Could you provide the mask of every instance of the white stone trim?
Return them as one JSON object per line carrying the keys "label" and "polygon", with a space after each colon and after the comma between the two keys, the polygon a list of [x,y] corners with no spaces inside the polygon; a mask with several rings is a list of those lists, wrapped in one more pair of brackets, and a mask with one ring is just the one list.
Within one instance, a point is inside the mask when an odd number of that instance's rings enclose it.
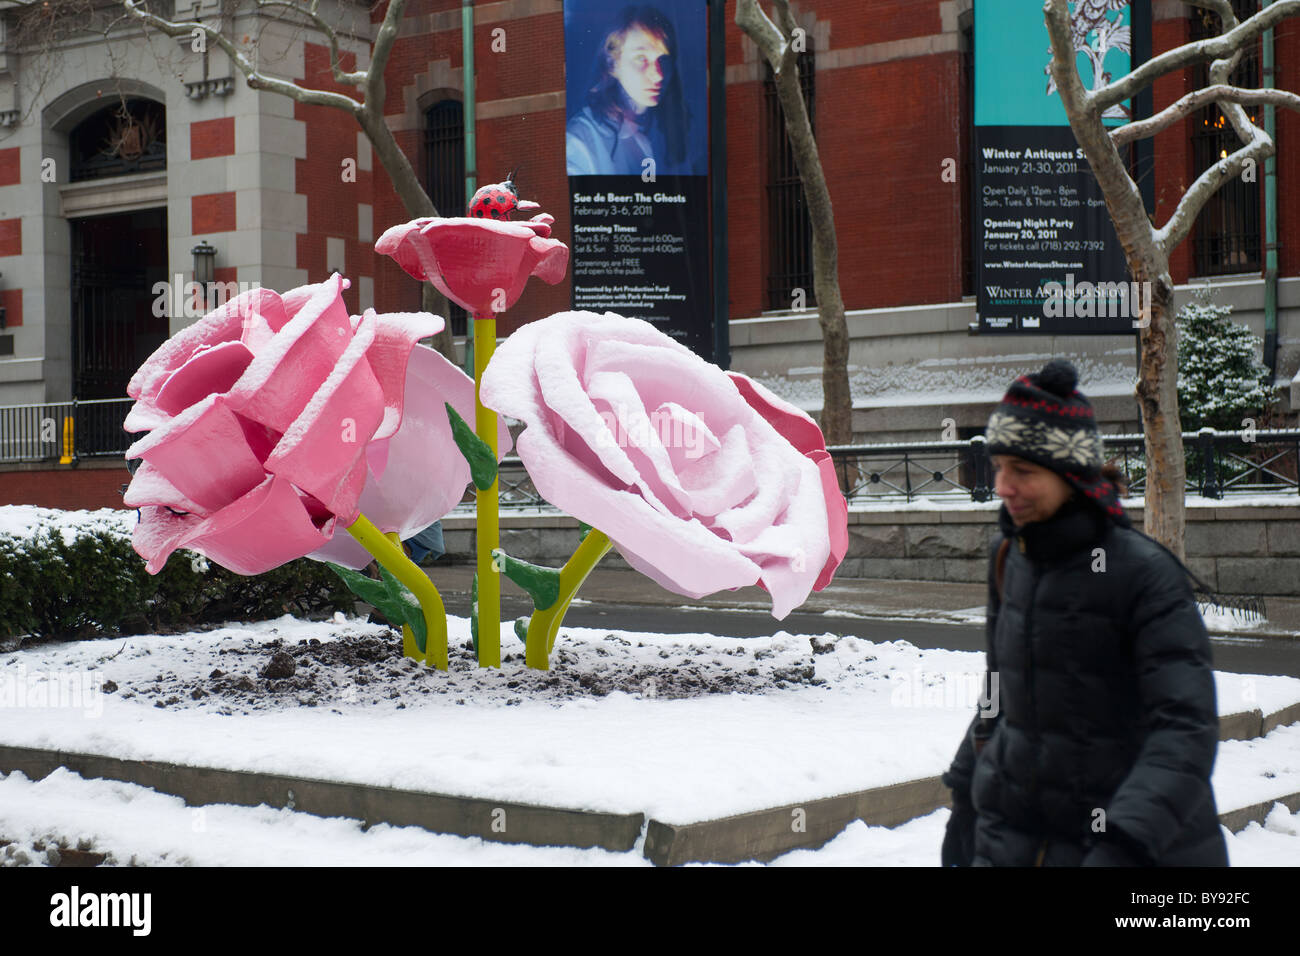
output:
{"label": "white stone trim", "polygon": [[167,206],[167,175],[165,171],[66,184],[59,188],[60,213],[65,219],[122,212]]}

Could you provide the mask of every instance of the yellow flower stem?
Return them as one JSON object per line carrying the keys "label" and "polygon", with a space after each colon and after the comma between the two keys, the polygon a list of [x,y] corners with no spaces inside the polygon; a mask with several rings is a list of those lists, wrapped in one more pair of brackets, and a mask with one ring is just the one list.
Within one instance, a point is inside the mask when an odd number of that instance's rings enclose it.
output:
{"label": "yellow flower stem", "polygon": [[549,608],[534,611],[530,620],[526,636],[526,663],[530,668],[549,670],[549,656],[569,605],[584,581],[602,557],[610,550],[612,543],[605,534],[593,528],[560,571],[560,595]]}
{"label": "yellow flower stem", "polygon": [[[413,632],[408,624],[402,624],[403,644],[403,656],[419,660],[424,658],[425,654],[420,651]],[[390,532],[383,535],[408,557],[406,548],[401,543],[400,535],[396,532]],[[428,646],[426,640],[426,651]]]}
{"label": "yellow flower stem", "polygon": [[[494,479],[489,489],[476,491],[476,561],[478,585],[478,658],[480,666],[501,667],[500,639],[500,576],[491,554],[499,545],[499,520],[498,479]],[[475,433],[491,448],[494,458],[498,455],[498,421],[496,413],[482,404],[478,396],[483,374],[494,352],[496,339],[496,319],[494,313],[476,313],[473,319],[474,333]]]}
{"label": "yellow flower stem", "polygon": [[[423,612],[426,628],[425,663],[443,671],[448,669],[447,621],[444,604],[438,591],[426,574],[406,556],[400,545],[390,540],[363,515],[359,515],[356,521],[347,528],[348,532],[391,573],[416,596]],[[413,637],[403,628],[403,653],[416,658],[420,656]]]}

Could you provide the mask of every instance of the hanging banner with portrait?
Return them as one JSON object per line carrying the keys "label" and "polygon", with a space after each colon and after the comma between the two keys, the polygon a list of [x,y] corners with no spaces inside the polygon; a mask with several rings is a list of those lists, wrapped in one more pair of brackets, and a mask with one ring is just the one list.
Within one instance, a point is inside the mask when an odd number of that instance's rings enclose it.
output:
{"label": "hanging banner with portrait", "polygon": [[566,75],[566,166],[570,193],[572,308],[643,318],[708,360],[714,360],[709,234],[707,64],[707,10],[705,0],[659,0],[655,4],[625,5],[599,0],[564,0]]}
{"label": "hanging banner with portrait", "polygon": [[[1072,132],[1048,70],[1051,57],[1041,5],[1031,6],[1020,0],[974,0],[975,63],[972,226],[979,331],[1054,334],[1131,334],[1140,324],[1143,306],[1150,304],[1148,290],[1130,283],[1126,261],[1098,184]],[[1072,31],[1080,76],[1088,89],[1103,85],[1129,72],[1135,27],[1149,29],[1149,21],[1132,22],[1133,15],[1149,17],[1149,4],[1124,0],[1083,0],[1072,4]],[[1102,118],[1108,126],[1129,122],[1131,103],[1115,107]]]}

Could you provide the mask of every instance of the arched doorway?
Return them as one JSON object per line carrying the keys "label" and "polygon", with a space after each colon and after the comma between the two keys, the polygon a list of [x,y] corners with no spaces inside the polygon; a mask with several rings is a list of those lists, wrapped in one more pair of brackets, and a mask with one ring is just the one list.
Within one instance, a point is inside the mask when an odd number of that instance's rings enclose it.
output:
{"label": "arched doorway", "polygon": [[[130,375],[168,336],[167,297],[154,294],[155,284],[167,281],[167,219],[165,205],[103,212],[91,207],[69,216],[71,265],[71,323],[72,395],[79,400],[125,397]],[[163,105],[145,98],[119,98],[86,117],[69,132],[70,182],[92,188],[110,179],[115,187],[166,171],[165,111]]]}

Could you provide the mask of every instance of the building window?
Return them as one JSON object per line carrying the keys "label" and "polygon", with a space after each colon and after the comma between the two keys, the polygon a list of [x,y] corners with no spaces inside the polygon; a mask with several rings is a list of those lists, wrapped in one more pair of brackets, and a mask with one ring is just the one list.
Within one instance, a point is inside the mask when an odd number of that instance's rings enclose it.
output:
{"label": "building window", "polygon": [[[1208,201],[1197,218],[1193,233],[1194,275],[1205,276],[1257,272],[1262,269],[1261,194],[1258,181],[1246,182],[1239,176],[1225,183]],[[1216,105],[1211,104],[1190,117],[1194,176],[1198,176],[1216,162],[1239,149],[1242,143]],[[1251,90],[1260,86],[1260,56],[1258,41],[1245,48],[1237,69],[1231,74],[1230,83]],[[1221,35],[1220,18],[1209,9],[1191,10],[1191,39],[1196,40]],[[1232,0],[1232,7],[1240,22],[1257,11],[1258,0]],[[1208,84],[1209,63],[1202,63],[1195,68],[1195,81],[1198,88]],[[1252,122],[1259,123],[1261,106],[1246,105],[1245,109]]]}
{"label": "building window", "polygon": [[166,126],[165,109],[161,104],[143,99],[126,99],[94,113],[73,129],[69,136],[70,156],[70,178],[73,182],[137,173],[160,171],[166,168]]}
{"label": "building window", "polygon": [[[426,158],[426,181],[428,194],[440,216],[447,217],[464,216],[467,204],[465,194],[464,118],[462,103],[455,100],[443,100],[429,109],[426,114],[425,154]],[[458,305],[449,302],[449,323],[453,335],[464,336],[467,331],[467,312]]]}
{"label": "building window", "polygon": [[[816,304],[813,284],[812,233],[803,187],[787,132],[772,73],[768,65],[764,87],[765,112],[766,190],[768,230],[768,255],[766,293],[767,308],[771,310],[788,310],[795,306],[812,307]],[[811,124],[815,134],[814,52],[810,49],[796,57],[801,88]],[[802,296],[795,290],[803,290]]]}

